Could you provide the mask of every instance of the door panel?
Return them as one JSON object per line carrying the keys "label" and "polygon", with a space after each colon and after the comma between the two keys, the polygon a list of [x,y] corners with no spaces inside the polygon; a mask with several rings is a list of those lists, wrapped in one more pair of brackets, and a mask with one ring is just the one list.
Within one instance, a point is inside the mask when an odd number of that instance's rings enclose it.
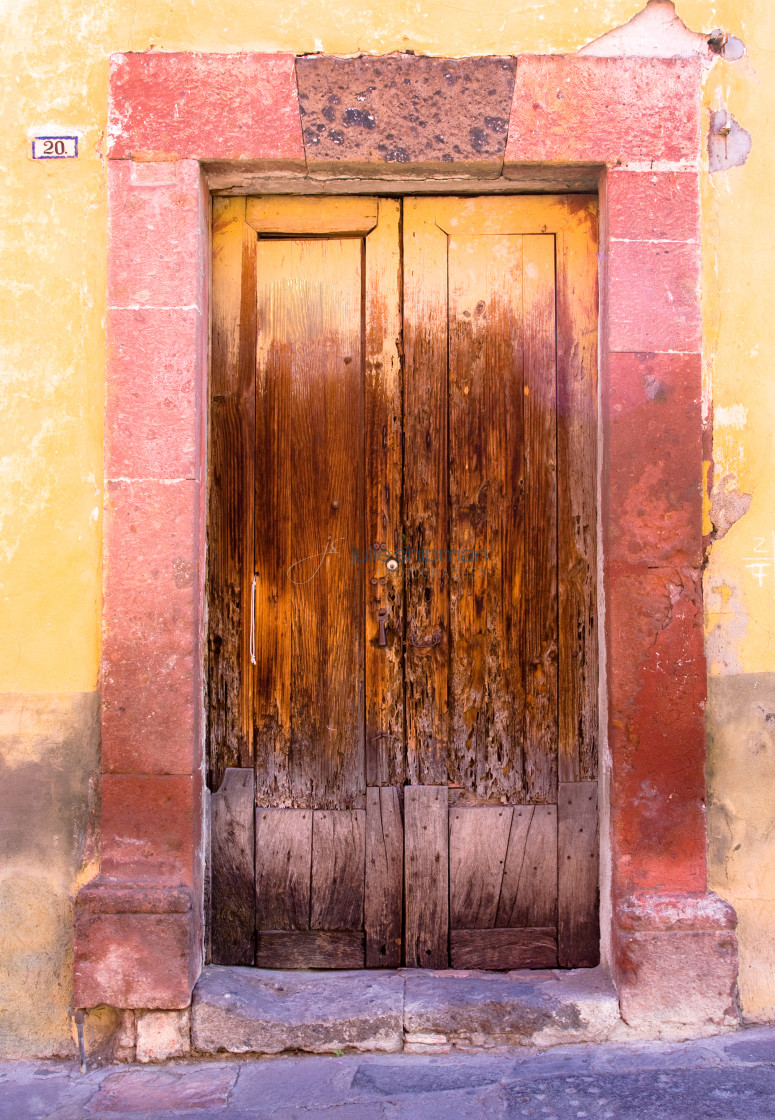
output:
{"label": "door panel", "polygon": [[362,241],[355,239],[259,240],[257,255],[257,438],[255,571],[256,575],[256,751],[259,797],[266,803],[347,808],[365,794],[363,738],[363,569],[349,561],[346,549],[361,546],[364,500],[362,296]]}
{"label": "door panel", "polygon": [[406,636],[405,680],[407,778],[412,785],[447,784],[449,727],[448,690],[449,656],[449,587],[447,566],[439,558],[448,548],[449,523],[447,473],[448,452],[447,303],[447,236],[435,223],[434,199],[409,198],[404,200],[404,290],[403,317],[405,356],[404,387],[404,488]]}
{"label": "door panel", "polygon": [[[385,554],[398,555],[403,549],[402,501],[403,485],[401,338],[401,201],[394,199],[379,199],[377,224],[365,239],[365,361],[364,380],[365,402],[365,558],[358,558],[365,579],[366,774],[368,786],[402,786],[405,778],[403,640],[404,636],[403,571],[391,572],[385,567]],[[376,611],[384,610],[386,646],[380,646]]]}
{"label": "door panel", "polygon": [[[410,626],[415,627],[415,602],[422,603],[425,630],[435,630],[441,640],[431,655],[407,648],[407,755],[427,781],[449,781],[484,799],[505,797],[512,802],[556,802],[558,613],[557,600],[555,240],[553,236],[517,235],[519,200],[497,200],[502,233],[498,233],[490,207],[446,200],[407,200],[404,224],[407,253],[405,273],[406,396],[414,411],[406,413],[407,518],[418,520],[406,537],[431,560],[409,566],[407,597]],[[428,283],[429,268],[447,279],[447,285]],[[437,225],[438,209],[452,234]],[[432,298],[437,316],[430,315],[428,300]]]}
{"label": "door panel", "polygon": [[[249,905],[229,905],[229,884],[245,877],[250,845],[241,844],[236,875],[224,829],[248,839],[244,771],[229,770],[229,785],[214,797],[213,905],[231,927],[212,939],[214,959],[236,954],[246,964],[250,916],[255,911],[255,964],[266,967],[572,967],[597,961],[597,858],[595,566],[595,214],[588,198],[243,199],[241,298],[233,294],[238,220],[235,199],[217,203],[232,218],[215,273],[224,319],[239,317],[217,360],[244,362],[246,331],[253,329],[256,381],[253,508],[219,497],[222,533],[252,537],[230,556],[254,556],[253,626],[246,627],[243,575],[228,575],[243,591],[217,592],[246,631],[235,701],[219,646],[217,682],[224,702],[255,707],[250,739],[255,757],[255,897]],[[216,410],[220,480],[239,486],[238,474],[224,463],[230,432],[250,431],[243,418],[229,429]],[[210,732],[222,736],[235,717],[216,715]],[[218,579],[236,564],[211,566]]]}

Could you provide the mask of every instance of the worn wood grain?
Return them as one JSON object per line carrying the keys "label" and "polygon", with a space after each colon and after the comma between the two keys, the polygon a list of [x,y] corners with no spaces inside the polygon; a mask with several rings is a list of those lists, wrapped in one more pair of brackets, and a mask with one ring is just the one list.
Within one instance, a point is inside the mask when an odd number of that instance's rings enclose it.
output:
{"label": "worn wood grain", "polygon": [[512,807],[501,806],[488,808],[450,808],[449,816],[450,929],[488,929],[494,927],[499,901],[513,813]]}
{"label": "worn wood grain", "polygon": [[291,733],[290,675],[291,671],[291,586],[286,575],[291,551],[290,465],[291,445],[289,437],[291,385],[290,345],[284,338],[273,339],[274,319],[280,315],[273,307],[272,284],[281,287],[287,266],[289,246],[286,242],[268,241],[260,243],[257,301],[258,335],[256,361],[255,550],[255,731],[256,803],[266,805],[294,805],[292,780],[289,771]]}
{"label": "worn wood grain", "polygon": [[407,786],[404,793],[405,847],[405,935],[406,945],[405,962],[408,967],[445,968],[448,962],[449,895],[448,888],[448,803],[446,786]]}
{"label": "worn wood grain", "polygon": [[523,968],[552,968],[557,966],[557,938],[556,927],[544,928],[450,930],[450,961],[452,968],[462,969],[477,968],[500,970],[507,970]]}
{"label": "worn wood grain", "polygon": [[[397,199],[285,199],[215,201],[213,371],[208,579],[210,588],[209,709],[211,780],[255,757],[258,809],[255,818],[255,902],[237,899],[214,912],[214,952],[255,914],[260,960],[266,967],[396,967],[401,961],[401,891],[405,901],[405,961],[410,966],[446,967],[450,948],[454,967],[549,967],[597,962],[597,823],[594,779],[597,763],[595,568],[595,210],[589,198],[406,198],[401,267],[401,204]],[[214,895],[248,866],[243,841],[220,842],[246,807],[228,808],[227,782],[213,799]],[[250,583],[256,572],[255,673],[250,666]],[[404,875],[400,787],[407,779]],[[405,561],[392,576],[384,564],[390,552]],[[380,647],[377,611],[385,610],[386,645]],[[402,284],[406,370],[401,375]],[[470,551],[486,553],[481,564],[460,559]],[[448,781],[460,802],[449,809]]]}
{"label": "worn wood grain", "polygon": [[559,962],[561,967],[594,967],[599,961],[599,864],[597,782],[560,783],[558,799],[558,934]]}
{"label": "worn wood grain", "polygon": [[330,197],[297,196],[289,197],[268,196],[260,198],[248,198],[246,208],[246,220],[251,227],[263,235],[279,234],[286,236],[321,236],[348,235],[356,237],[368,234],[377,225],[380,200],[374,197]]}
{"label": "worn wood grain", "polygon": [[406,724],[407,776],[412,783],[430,785],[447,781],[447,755],[449,735],[448,688],[449,636],[447,430],[447,237],[435,224],[435,199],[411,198],[404,201],[404,312],[405,380],[404,386],[406,597]]}
{"label": "worn wood grain", "polygon": [[308,930],[310,925],[310,900],[312,837],[312,812],[308,810],[258,808],[256,812],[256,929],[261,930]]}
{"label": "worn wood grain", "polygon": [[259,411],[256,534],[257,778],[259,799],[273,803],[348,809],[365,795],[363,735],[363,568],[351,562],[350,550],[361,543],[364,510],[361,243],[356,239],[318,240],[259,241],[257,394]]}
{"label": "worn wood grain", "polygon": [[382,786],[367,788],[365,902],[366,968],[397,968],[401,965],[404,849],[400,800],[398,788]]}
{"label": "worn wood grain", "polygon": [[[404,628],[403,591],[405,566],[402,558],[393,573],[386,566],[388,558],[403,555],[402,493],[403,485],[401,338],[401,298],[400,201],[380,198],[377,226],[365,240],[365,259],[365,537],[358,561],[365,575],[366,776],[368,785],[402,785],[405,777],[403,656]],[[386,646],[379,646],[379,610],[384,610]]]}
{"label": "worn wood grain", "polygon": [[208,764],[210,789],[218,788],[226,768],[251,766],[253,758],[253,704],[249,652],[250,593],[253,567],[253,485],[255,409],[254,377],[255,355],[255,232],[245,223],[245,199],[221,198],[214,200],[212,275],[212,343],[208,469],[207,587],[208,601]]}
{"label": "worn wood grain", "polygon": [[450,778],[484,797],[506,797],[510,802],[522,796],[524,702],[521,689],[524,543],[523,504],[524,444],[522,418],[522,238],[514,236],[478,236],[465,231],[449,238],[449,487],[451,548],[450,571]]}
{"label": "worn wood grain", "polygon": [[558,466],[559,729],[558,760],[560,781],[594,780],[597,776],[598,706],[598,650],[596,605],[597,365],[597,225],[594,199],[576,209],[572,224],[558,236],[558,287],[557,310],[558,364],[557,438]]}
{"label": "worn wood grain", "polygon": [[338,811],[326,810],[313,812],[312,866],[311,875],[311,911],[310,928],[314,930],[357,930],[364,928],[365,810]]}
{"label": "worn wood grain", "polygon": [[555,249],[553,236],[528,236],[523,238],[524,367],[524,412],[526,492],[525,515],[526,556],[524,590],[525,605],[524,672],[525,718],[525,777],[527,802],[556,802],[557,781],[557,658],[558,654],[557,563],[556,356],[555,323]]}
{"label": "worn wood grain", "polygon": [[557,815],[556,805],[516,806],[514,813],[496,922],[497,927],[557,927]]}
{"label": "worn wood grain", "polygon": [[359,969],[364,967],[364,931],[291,931],[258,931],[257,938],[256,965],[263,968],[278,969]]}
{"label": "worn wood grain", "polygon": [[211,963],[226,965],[253,965],[255,950],[255,910],[254,773],[252,769],[226,768],[220,788],[210,797],[211,875]]}

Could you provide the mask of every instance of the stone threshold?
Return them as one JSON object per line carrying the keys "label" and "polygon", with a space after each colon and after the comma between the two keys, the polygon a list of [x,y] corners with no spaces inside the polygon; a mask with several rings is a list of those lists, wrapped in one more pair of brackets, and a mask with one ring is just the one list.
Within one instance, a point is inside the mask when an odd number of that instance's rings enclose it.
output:
{"label": "stone threshold", "polygon": [[204,1054],[275,1054],[298,1051],[323,1054],[352,1051],[427,1054],[443,1054],[455,1049],[489,1049],[519,1045],[543,1048],[559,1044],[606,1041],[618,1033],[622,1025],[616,993],[608,973],[602,968],[561,971],[524,970],[507,973],[415,970],[306,972],[266,970],[242,967],[208,966],[203,972],[194,991],[191,1013],[192,1051]]}

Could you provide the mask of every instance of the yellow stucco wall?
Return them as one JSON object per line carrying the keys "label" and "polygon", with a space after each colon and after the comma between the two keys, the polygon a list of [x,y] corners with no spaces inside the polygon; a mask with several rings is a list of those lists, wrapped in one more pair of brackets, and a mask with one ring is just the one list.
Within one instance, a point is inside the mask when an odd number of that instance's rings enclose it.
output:
{"label": "yellow stucco wall", "polygon": [[[407,49],[441,55],[572,51],[635,15],[645,0],[489,0],[488,4],[448,3],[443,0],[337,0],[323,5],[317,0],[191,0],[183,5],[140,0],[4,0],[5,61],[0,108],[0,161],[6,186],[0,197],[2,296],[0,474],[0,692],[12,694],[84,694],[96,688],[99,653],[102,440],[106,231],[104,138],[109,53],[134,50],[383,52]],[[716,62],[707,80],[707,107],[725,106],[754,137],[747,165],[704,178],[703,225],[706,388],[715,414],[715,476],[725,488],[752,496],[750,510],[712,548],[707,580],[710,673],[717,678],[745,677],[765,691],[774,668],[775,472],[771,468],[775,392],[770,386],[775,347],[775,204],[771,196],[775,158],[771,135],[773,93],[768,78],[775,54],[775,7],[760,0],[678,0],[677,12],[694,31],[726,28],[744,41],[748,52],[741,62]],[[752,791],[736,777],[749,761],[743,741],[728,727],[715,741],[710,773],[712,797],[720,808],[729,840],[712,845],[711,883],[741,909],[743,1007],[752,1019],[775,1015],[775,814],[770,807],[775,781],[767,746],[754,753],[764,785]],[[32,162],[28,135],[48,128],[81,132],[81,157],[76,161]],[[18,736],[9,738],[7,764],[14,766]],[[749,566],[754,553],[770,563],[764,570]]]}

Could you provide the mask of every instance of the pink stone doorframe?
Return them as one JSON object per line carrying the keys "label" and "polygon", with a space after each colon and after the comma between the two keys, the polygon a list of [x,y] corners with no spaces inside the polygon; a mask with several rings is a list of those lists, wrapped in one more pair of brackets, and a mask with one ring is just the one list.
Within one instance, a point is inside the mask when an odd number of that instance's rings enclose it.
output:
{"label": "pink stone doorframe", "polygon": [[[252,179],[250,189],[257,194],[263,177],[291,177],[298,194],[351,175],[380,180],[412,179],[421,192],[427,175],[466,176],[478,193],[528,181],[597,181],[601,209],[600,368],[602,586],[605,611],[608,789],[602,844],[610,870],[610,928],[604,933],[623,1014],[633,1024],[733,1022],[737,960],[734,911],[707,891],[703,712],[706,682],[702,627],[702,462],[699,198],[701,65],[699,60],[524,56],[515,60],[304,59],[286,55],[151,54],[114,56],[111,68],[108,164],[109,234],[104,566],[102,850],[100,875],[80,891],[76,904],[75,1007],[183,1008],[203,964],[203,667],[204,660],[208,290],[210,184]],[[510,104],[478,133],[452,114],[446,122],[461,158],[421,150],[409,124],[392,120],[391,145],[380,145],[380,114],[353,119],[373,131],[304,132],[320,82],[335,79],[339,105],[371,66],[377,84],[441,69],[462,81],[473,106],[497,64]],[[406,141],[398,148],[393,133],[404,127]],[[308,88],[300,104],[297,76]]]}

